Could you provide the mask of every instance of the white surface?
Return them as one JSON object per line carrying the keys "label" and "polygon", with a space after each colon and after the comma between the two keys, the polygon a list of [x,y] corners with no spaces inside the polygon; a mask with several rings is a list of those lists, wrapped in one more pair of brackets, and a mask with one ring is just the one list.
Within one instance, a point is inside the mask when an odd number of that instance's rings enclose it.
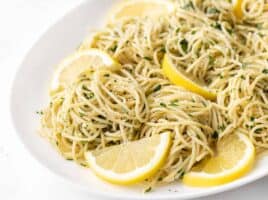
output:
{"label": "white surface", "polygon": [[[94,199],[86,193],[71,186],[52,174],[46,169],[41,166],[33,159],[29,155],[22,146],[15,135],[11,126],[10,122],[8,106],[10,83],[18,64],[25,52],[38,37],[40,33],[50,25],[56,19],[64,14],[68,10],[80,2],[77,0],[49,0],[45,1],[21,0],[13,0],[9,1],[2,1],[0,9],[0,24],[2,25],[0,29],[0,60],[2,72],[0,79],[2,82],[0,88],[2,95],[0,107],[1,111],[1,124],[2,128],[0,133],[1,137],[0,144],[0,199],[64,199]],[[250,199],[254,198],[259,199],[266,199],[268,194],[268,177],[264,179],[237,190],[203,199]]]}

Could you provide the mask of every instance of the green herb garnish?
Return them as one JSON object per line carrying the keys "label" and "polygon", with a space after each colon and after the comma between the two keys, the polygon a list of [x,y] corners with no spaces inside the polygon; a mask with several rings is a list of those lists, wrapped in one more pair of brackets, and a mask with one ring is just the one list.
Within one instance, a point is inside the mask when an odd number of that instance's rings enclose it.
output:
{"label": "green herb garnish", "polygon": [[151,191],[153,189],[151,187],[147,187],[149,188],[145,189],[144,193],[147,193]]}
{"label": "green herb garnish", "polygon": [[162,86],[161,85],[157,85],[153,90],[153,92],[156,92],[160,90]]}
{"label": "green herb garnish", "polygon": [[181,173],[179,179],[182,179],[184,177],[185,173],[185,171],[181,171],[183,172]]}
{"label": "green herb garnish", "polygon": [[213,65],[215,61],[215,58],[209,55],[209,63],[207,64],[212,65]]}
{"label": "green herb garnish", "polygon": [[263,128],[258,128],[253,132],[257,133],[261,133],[262,129]]}
{"label": "green herb garnish", "polygon": [[87,116],[83,113],[79,112],[79,116],[82,117]]}
{"label": "green herb garnish", "polygon": [[149,61],[150,61],[154,60],[150,57],[144,56],[146,57],[142,57],[145,59]]}
{"label": "green herb garnish", "polygon": [[166,53],[166,51],[165,47],[163,47],[159,50],[161,51],[159,52]]}
{"label": "green herb garnish", "polygon": [[111,51],[114,52],[117,50],[118,46],[116,45],[108,49]]}
{"label": "green herb garnish", "polygon": [[188,41],[185,39],[184,39],[180,41],[180,45],[182,49],[184,52],[185,53],[187,53],[188,49]]}
{"label": "green herb garnish", "polygon": [[90,93],[83,93],[83,95],[87,100],[88,98],[88,100],[93,98],[95,96],[93,92],[88,92]]}
{"label": "green herb garnish", "polygon": [[218,137],[219,135],[217,131],[214,131],[212,135],[213,140],[214,139],[218,139]]}
{"label": "green herb garnish", "polygon": [[165,103],[161,102],[160,105],[160,106],[165,107],[167,107]]}
{"label": "green herb garnish", "polygon": [[106,120],[106,117],[102,116],[103,115],[98,115],[98,118],[105,120]]}
{"label": "green herb garnish", "polygon": [[43,115],[44,114],[43,111],[36,111],[36,114]]}
{"label": "green herb garnish", "polygon": [[171,106],[175,106],[173,107],[180,106],[178,104],[178,100],[175,100],[171,101],[172,102],[168,105]]}
{"label": "green herb garnish", "polygon": [[222,30],[221,23],[220,25],[217,21],[216,23],[211,25],[212,27],[221,31]]}
{"label": "green herb garnish", "polygon": [[232,35],[233,33],[233,29],[227,29],[229,28],[226,29],[229,34]]}
{"label": "green herb garnish", "polygon": [[226,125],[221,125],[223,126],[219,126],[218,129],[222,131],[224,131],[226,127],[224,126]]}
{"label": "green herb garnish", "polygon": [[208,8],[207,11],[208,14],[214,14],[219,13],[219,10],[217,8],[211,7],[213,8]]}
{"label": "green herb garnish", "polygon": [[263,24],[262,26],[262,24],[258,24],[255,26],[259,29],[262,29]]}
{"label": "green herb garnish", "polygon": [[268,74],[268,69],[264,69],[263,68],[262,73],[267,74]]}

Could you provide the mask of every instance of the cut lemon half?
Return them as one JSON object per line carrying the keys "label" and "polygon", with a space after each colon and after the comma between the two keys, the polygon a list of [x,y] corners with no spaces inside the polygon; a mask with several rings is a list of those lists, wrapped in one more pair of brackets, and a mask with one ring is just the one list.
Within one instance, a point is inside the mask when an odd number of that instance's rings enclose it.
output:
{"label": "cut lemon half", "polygon": [[139,17],[148,16],[153,17],[158,16],[172,12],[174,9],[174,3],[168,0],[129,0],[127,1],[123,1],[117,5],[112,10],[110,14],[109,21],[112,22],[123,18],[134,17]]}
{"label": "cut lemon half", "polygon": [[111,69],[111,70],[115,70],[119,69],[120,65],[111,57],[106,53],[100,50],[96,49],[88,49],[90,50],[83,51],[79,51],[68,57],[58,66],[52,80],[51,87],[51,91],[56,90],[60,87],[64,87],[69,84],[70,84],[83,72],[90,69],[95,69],[99,67],[107,67]]}
{"label": "cut lemon half", "polygon": [[183,73],[183,72],[176,68],[167,54],[165,54],[162,64],[162,69],[163,73],[172,83],[182,87],[190,91],[198,94],[206,98],[211,100],[215,100],[216,98],[216,94],[211,91],[204,86],[188,74],[187,75]]}
{"label": "cut lemon half", "polygon": [[231,1],[233,2],[233,12],[235,16],[239,19],[242,19],[243,17],[243,13],[242,8],[243,0],[235,0]]}
{"label": "cut lemon half", "polygon": [[202,162],[200,164],[193,168],[193,170],[185,175],[183,179],[183,183],[190,186],[205,187],[211,186],[215,186],[227,183],[237,179],[244,175],[251,170],[254,163],[255,157],[255,151],[254,147],[252,143],[247,136],[241,133],[237,133],[232,135],[227,136],[220,140],[217,146],[217,155]]}
{"label": "cut lemon half", "polygon": [[142,181],[151,176],[162,166],[167,156],[171,141],[171,133],[162,133],[164,134],[154,136],[136,141],[114,146],[109,147],[99,150],[91,151],[85,153],[85,157],[89,165],[96,175],[101,178],[109,182],[116,184],[121,184],[125,185],[132,184]]}

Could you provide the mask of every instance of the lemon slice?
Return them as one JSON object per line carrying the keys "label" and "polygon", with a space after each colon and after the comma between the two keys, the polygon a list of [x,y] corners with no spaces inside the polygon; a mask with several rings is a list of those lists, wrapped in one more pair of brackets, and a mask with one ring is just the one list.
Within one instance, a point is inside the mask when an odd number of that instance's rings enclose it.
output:
{"label": "lemon slice", "polygon": [[125,185],[132,184],[144,180],[152,175],[161,167],[164,162],[168,152],[170,146],[171,140],[171,133],[162,133],[164,134],[154,136],[136,141],[114,146],[108,147],[101,150],[97,150],[85,153],[85,157],[89,165],[96,175],[101,178],[109,182],[116,184],[121,184]]}
{"label": "lemon slice", "polygon": [[133,17],[146,16],[148,16],[153,17],[158,16],[172,12],[174,9],[174,5],[175,4],[170,1],[166,0],[130,0],[128,1],[124,1],[118,4],[112,11],[109,18],[111,18],[108,20],[112,22],[123,18]]}
{"label": "lemon slice", "polygon": [[183,183],[190,186],[206,187],[211,186],[215,186],[227,183],[237,179],[242,176],[249,172],[252,167],[254,163],[255,155],[255,151],[254,147],[252,143],[247,136],[241,133],[237,133],[232,135],[227,136],[220,140],[217,147],[217,155],[205,161],[198,166],[193,169],[193,171],[186,174],[183,179]]}
{"label": "lemon slice", "polygon": [[211,100],[215,100],[216,98],[216,94],[207,89],[205,86],[201,86],[204,85],[200,83],[188,74],[187,75],[175,67],[168,55],[166,54],[164,57],[162,64],[162,70],[164,74],[172,83],[185,88],[186,89],[190,91],[198,94],[201,95],[206,98]]}
{"label": "lemon slice", "polygon": [[79,75],[83,72],[87,70],[92,69],[99,67],[107,67],[113,70],[119,69],[119,64],[112,58],[106,53],[97,49],[88,49],[90,50],[83,51],[79,51],[68,57],[59,65],[53,77],[53,79],[51,85],[51,90],[57,90],[60,86],[64,87],[67,85],[72,83],[77,77]]}
{"label": "lemon slice", "polygon": [[243,0],[233,0],[233,11],[234,15],[239,19],[242,19],[243,17],[243,13],[242,8]]}

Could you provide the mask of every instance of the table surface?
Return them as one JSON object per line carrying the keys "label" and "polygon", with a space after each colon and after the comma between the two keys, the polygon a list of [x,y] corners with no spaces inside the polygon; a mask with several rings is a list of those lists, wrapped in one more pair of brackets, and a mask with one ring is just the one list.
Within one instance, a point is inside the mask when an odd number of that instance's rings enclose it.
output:
{"label": "table surface", "polygon": [[[53,22],[61,16],[67,11],[79,4],[83,0],[48,0],[44,1],[38,0],[1,0],[0,15],[0,62],[2,70],[0,80],[1,81],[0,88],[2,95],[0,99],[0,111],[1,129],[0,133],[1,137],[0,142],[0,199],[36,199],[40,200],[55,199],[63,199],[67,200],[76,199],[84,200],[93,199],[100,199],[71,186],[53,174],[34,160],[20,142],[17,138],[11,123],[9,109],[9,98],[11,83],[19,63],[29,48],[38,37],[40,37],[40,33],[50,26]],[[259,199],[267,199],[268,191],[268,176],[256,182],[232,191],[213,196],[202,198],[202,200],[238,199],[249,200],[254,198]]]}

